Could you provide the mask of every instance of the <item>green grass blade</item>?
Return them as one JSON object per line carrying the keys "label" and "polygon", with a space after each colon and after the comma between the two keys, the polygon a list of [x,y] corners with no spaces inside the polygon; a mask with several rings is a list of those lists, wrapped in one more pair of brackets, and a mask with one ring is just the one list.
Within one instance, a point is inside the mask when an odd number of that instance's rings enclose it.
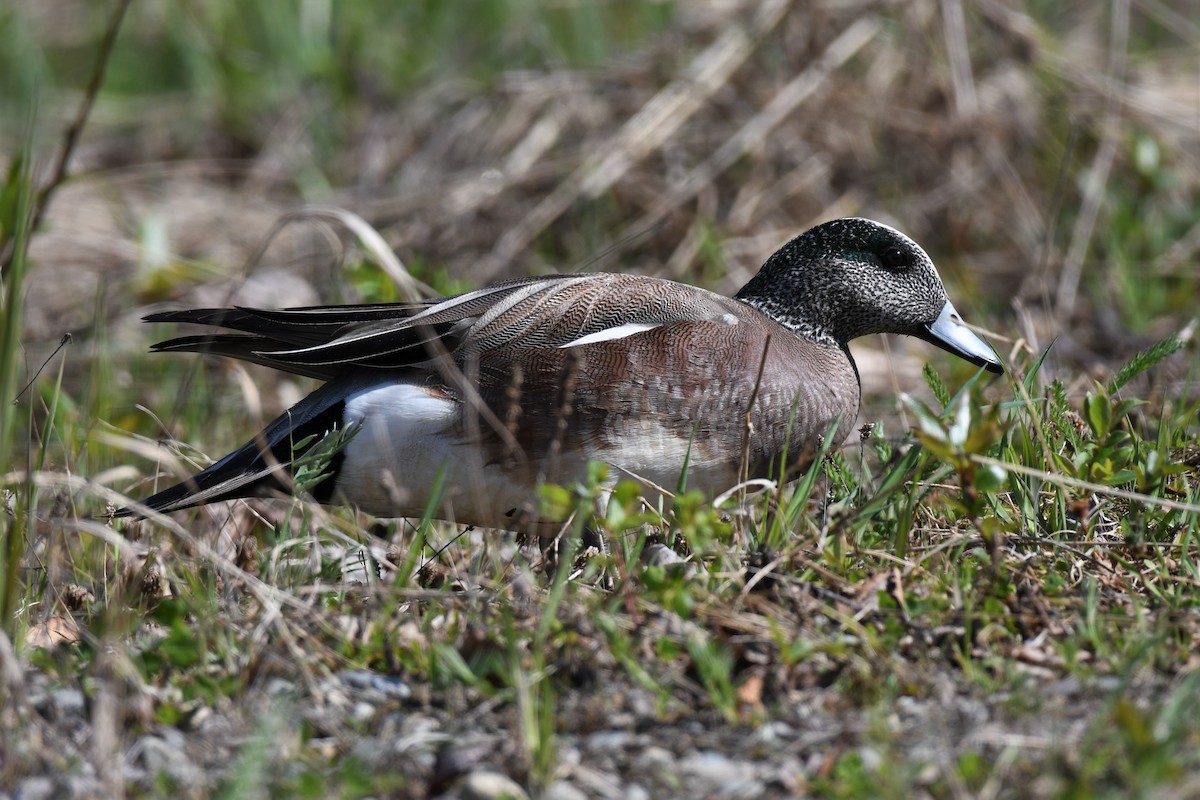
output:
{"label": "green grass blade", "polygon": [[[4,310],[4,321],[0,333],[0,473],[7,473],[13,465],[13,447],[18,406],[13,403],[20,389],[17,368],[21,351],[22,311],[23,288],[27,270],[27,252],[33,212],[32,202],[34,185],[31,163],[33,122],[31,118],[22,152],[17,160],[20,167],[10,173],[10,185],[5,187],[5,194],[11,193],[16,199],[11,230],[12,254],[0,277],[0,305]],[[0,586],[0,627],[13,640],[18,622],[14,614],[19,604],[20,567],[23,562],[26,518],[22,504],[17,504],[17,512],[9,518],[2,537],[5,559]],[[6,243],[0,241],[0,250]]]}

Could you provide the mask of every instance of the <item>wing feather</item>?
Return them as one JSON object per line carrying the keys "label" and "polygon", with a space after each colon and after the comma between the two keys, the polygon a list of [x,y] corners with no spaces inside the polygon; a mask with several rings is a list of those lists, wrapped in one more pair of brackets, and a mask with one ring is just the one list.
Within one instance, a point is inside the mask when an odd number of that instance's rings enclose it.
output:
{"label": "wing feather", "polygon": [[326,306],[276,310],[242,308],[159,312],[146,317],[146,321],[186,323],[228,329],[239,333],[179,337],[155,345],[155,351],[215,353],[282,370],[328,380],[356,368],[397,369],[427,365],[441,354],[450,353],[458,363],[494,348],[562,348],[603,341],[678,322],[728,320],[731,300],[704,290],[666,280],[626,275],[597,273],[517,279],[451,297],[408,303]]}

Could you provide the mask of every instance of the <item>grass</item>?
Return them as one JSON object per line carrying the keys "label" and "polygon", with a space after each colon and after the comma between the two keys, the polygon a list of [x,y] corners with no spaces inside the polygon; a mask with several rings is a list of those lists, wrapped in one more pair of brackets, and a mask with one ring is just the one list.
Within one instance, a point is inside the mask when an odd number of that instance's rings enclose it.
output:
{"label": "grass", "polygon": [[[0,394],[16,397],[20,394],[17,364],[22,316],[21,300],[27,269],[27,252],[31,215],[32,181],[29,169],[29,144],[13,162],[3,192],[2,240],[12,244],[12,253],[0,283],[0,305],[4,310],[4,324],[0,332]],[[20,498],[12,496],[12,510],[0,544],[5,554],[3,574],[0,578],[0,616],[4,629],[10,636],[14,633],[21,587],[20,566],[24,559],[24,538],[34,485],[28,484]],[[19,409],[15,403],[5,403],[0,413],[0,471],[6,473],[17,466],[14,454]]]}
{"label": "grass", "polygon": [[[148,334],[130,322],[162,299],[186,302],[259,279],[283,293],[285,273],[353,300],[398,297],[362,240],[315,216],[278,236],[257,262],[237,273],[267,228],[254,206],[336,200],[370,221],[419,278],[441,293],[472,287],[498,240],[621,135],[623,125],[748,15],[693,17],[671,3],[482,3],[469,15],[453,4],[204,3],[131,6],[76,153],[83,168],[54,190],[42,224],[31,229],[61,137],[87,88],[111,8],[57,27],[31,12],[0,11],[4,82],[7,163],[0,204],[4,323],[0,354],[0,463],[3,529],[2,786],[41,776],[94,781],[106,794],[137,796],[437,796],[482,762],[536,792],[558,780],[581,783],[590,769],[665,796],[687,793],[695,776],[656,769],[639,755],[717,752],[760,765],[766,793],[828,797],[1191,796],[1200,781],[1197,669],[1200,500],[1193,261],[1200,218],[1195,108],[1142,88],[1167,85],[1195,31],[1162,22],[1170,4],[964,9],[972,73],[964,85],[940,19],[886,7],[785,16],[682,126],[597,199],[579,194],[533,237],[520,271],[590,265],[616,234],[660,216],[651,233],[618,241],[624,270],[670,272],[723,289],[787,232],[832,213],[897,214],[939,262],[957,306],[1011,336],[1009,376],[995,380],[923,350],[924,372],[904,371],[908,351],[893,341],[896,389],[864,367],[866,434],[823,453],[807,476],[740,502],[683,494],[664,518],[631,483],[617,487],[600,520],[612,553],[561,560],[548,574],[509,537],[418,520],[382,524],[346,509],[257,502],[113,528],[101,517],[114,489],[141,498],[176,472],[209,463],[305,386],[192,359],[144,355]],[[661,215],[672,180],[709,161],[848,26],[858,15],[881,22],[869,45],[685,204]],[[1095,79],[1128,12],[1127,67],[1117,118]],[[1101,192],[1071,317],[1056,317],[1089,196]],[[599,472],[579,486],[546,487],[542,501],[590,514],[602,482]],[[68,293],[94,269],[80,252],[95,252],[107,279],[58,307],[42,286]],[[985,122],[958,119],[953,95],[974,85]],[[1115,134],[1107,181],[1093,182],[1106,131]],[[61,712],[55,691],[85,697],[83,711]],[[97,235],[94,195],[118,221]],[[652,565],[641,554],[662,545],[680,560]],[[183,207],[179,195],[219,199]],[[211,177],[179,177],[219,163]],[[616,732],[634,744],[602,746]],[[77,334],[55,354],[64,327]]]}

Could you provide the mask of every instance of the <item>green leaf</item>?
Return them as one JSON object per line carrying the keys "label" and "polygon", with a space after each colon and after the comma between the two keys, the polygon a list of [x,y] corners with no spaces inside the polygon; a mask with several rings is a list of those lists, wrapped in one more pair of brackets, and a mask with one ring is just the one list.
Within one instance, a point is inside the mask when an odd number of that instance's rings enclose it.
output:
{"label": "green leaf", "polygon": [[203,654],[202,648],[199,641],[190,628],[181,622],[177,622],[172,628],[170,632],[159,645],[157,649],[167,662],[178,668],[187,668],[199,662]]}
{"label": "green leaf", "polygon": [[971,429],[972,419],[972,409],[969,394],[961,394],[954,421],[948,429],[947,436],[949,443],[958,450],[963,450]]}
{"label": "green leaf", "polygon": [[551,519],[565,519],[570,516],[574,504],[571,493],[564,487],[554,484],[545,484],[539,487],[540,499],[540,513]]}
{"label": "green leaf", "polygon": [[1004,484],[1007,479],[1007,471],[997,465],[980,465],[975,473],[974,480],[975,488],[980,492],[993,492],[999,490]]}
{"label": "green leaf", "polygon": [[0,246],[4,245],[15,236],[18,225],[21,193],[23,186],[23,181],[27,180],[27,160],[26,155],[23,151],[11,160],[8,172],[3,183],[0,187]]}
{"label": "green leaf", "polygon": [[917,419],[919,427],[919,433],[941,442],[948,442],[949,436],[940,418],[929,407],[919,400],[903,392],[899,397],[900,400]]}
{"label": "green leaf", "polygon": [[1028,369],[1023,382],[1027,393],[1032,394],[1035,380],[1057,339],[1053,339],[1050,343],[1039,355],[1032,365]]}
{"label": "green leaf", "polygon": [[1089,392],[1085,397],[1083,405],[1085,414],[1085,418],[1096,439],[1101,440],[1106,437],[1111,428],[1112,422],[1112,409],[1106,392],[1102,388],[1098,388],[1098,392],[1094,394]]}

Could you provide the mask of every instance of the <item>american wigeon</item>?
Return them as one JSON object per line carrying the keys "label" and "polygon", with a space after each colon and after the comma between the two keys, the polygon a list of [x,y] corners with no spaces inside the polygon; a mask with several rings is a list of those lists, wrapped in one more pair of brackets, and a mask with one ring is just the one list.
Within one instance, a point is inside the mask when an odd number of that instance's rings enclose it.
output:
{"label": "american wigeon", "polygon": [[616,472],[674,489],[686,465],[687,485],[716,493],[745,477],[776,477],[812,453],[819,438],[834,429],[838,442],[853,429],[861,391],[847,341],[882,331],[919,337],[995,373],[1003,370],[991,349],[961,323],[931,260],[915,242],[889,226],[851,217],[821,224],[785,243],[733,299],[669,280],[620,274],[573,274],[511,280],[459,295],[413,303],[264,310],[246,308],[189,310],[152,314],[147,321],[192,323],[238,331],[172,339],[154,346],[156,351],[216,353],[327,381],[245,445],[191,478],[151,496],[143,505],[164,513],[217,501],[291,491],[289,467],[302,451],[334,430],[352,431],[312,493],[320,502],[346,502],[382,518],[422,516],[431,502],[439,472],[445,472],[436,518],[552,536],[561,521],[537,517],[535,487],[542,481],[569,483],[581,478],[590,459],[610,463]]}

